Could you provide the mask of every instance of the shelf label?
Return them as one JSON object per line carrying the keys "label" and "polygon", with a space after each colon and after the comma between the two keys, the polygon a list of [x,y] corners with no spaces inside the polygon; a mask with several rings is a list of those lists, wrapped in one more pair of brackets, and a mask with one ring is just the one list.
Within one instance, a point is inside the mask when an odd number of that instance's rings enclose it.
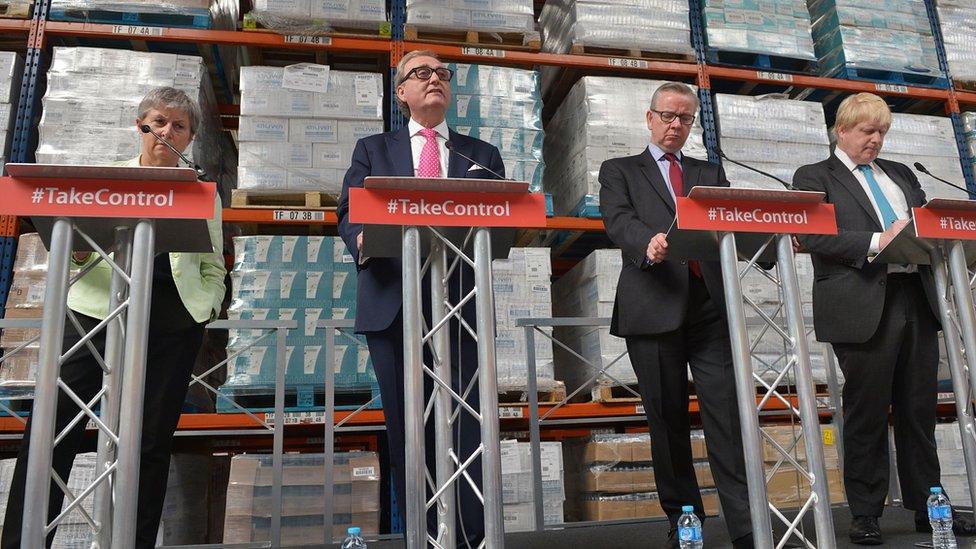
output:
{"label": "shelf label", "polygon": [[[324,424],[325,416],[323,412],[286,412],[284,415],[284,425],[313,424]],[[265,414],[265,422],[270,425],[275,425],[275,415],[272,411]]]}
{"label": "shelf label", "polygon": [[880,83],[876,83],[875,87],[877,91],[887,92],[902,93],[908,93],[908,87],[903,85],[888,84]]}
{"label": "shelf label", "polygon": [[119,25],[113,25],[111,30],[112,34],[143,36],[163,36],[165,29],[161,27],[141,26]]}
{"label": "shelf label", "polygon": [[609,58],[608,61],[609,66],[617,68],[645,69],[649,67],[649,64],[647,60],[626,58]]}
{"label": "shelf label", "polygon": [[462,54],[466,55],[488,57],[504,58],[507,53],[503,50],[474,47],[462,47]]}
{"label": "shelf label", "polygon": [[332,44],[332,38],[327,36],[315,36],[293,35],[287,35],[283,38],[285,43],[303,44],[311,44],[328,46]]}
{"label": "shelf label", "polygon": [[273,220],[278,221],[301,221],[305,222],[314,221],[324,221],[325,217],[325,212],[320,210],[273,210]]}
{"label": "shelf label", "polygon": [[523,411],[521,407],[514,406],[499,406],[499,419],[516,419],[524,417]]}
{"label": "shelf label", "polygon": [[756,75],[758,79],[770,80],[784,82],[793,82],[793,74],[778,73],[765,71],[757,71]]}
{"label": "shelf label", "polygon": [[639,404],[635,406],[635,414],[638,415],[643,415],[645,414],[645,410],[643,404]]}

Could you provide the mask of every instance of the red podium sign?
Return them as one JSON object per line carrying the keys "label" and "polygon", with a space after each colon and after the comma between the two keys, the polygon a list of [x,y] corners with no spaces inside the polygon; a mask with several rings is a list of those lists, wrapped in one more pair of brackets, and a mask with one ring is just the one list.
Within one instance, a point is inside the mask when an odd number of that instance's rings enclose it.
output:
{"label": "red podium sign", "polygon": [[196,219],[213,219],[216,185],[210,182],[84,179],[68,179],[33,177],[29,178],[1,177],[0,184],[3,199],[0,203],[0,214],[24,216],[53,217]]}
{"label": "red podium sign", "polygon": [[458,192],[380,188],[351,188],[349,197],[350,211],[350,222],[364,224],[418,226],[517,227],[533,228],[546,226],[545,204],[544,195],[536,193],[484,192]]}
{"label": "red podium sign", "polygon": [[801,191],[784,191],[715,187],[694,187],[689,197],[678,197],[676,201],[677,215],[677,228],[682,229],[730,232],[744,232],[778,234],[838,234],[833,204],[824,203],[822,193],[809,193]]}
{"label": "red podium sign", "polygon": [[[913,208],[913,215],[917,236],[923,238],[959,240],[976,240],[976,202],[959,200],[951,202],[943,199],[935,199],[922,208]],[[942,207],[944,203],[947,207]]]}

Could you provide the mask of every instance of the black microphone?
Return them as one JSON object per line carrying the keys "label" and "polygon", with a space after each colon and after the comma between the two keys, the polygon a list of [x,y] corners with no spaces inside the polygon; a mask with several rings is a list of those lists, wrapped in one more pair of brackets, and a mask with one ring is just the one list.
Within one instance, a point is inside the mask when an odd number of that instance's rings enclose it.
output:
{"label": "black microphone", "polygon": [[448,150],[449,151],[454,153],[469,161],[480,168],[485,170],[492,174],[501,180],[511,180],[504,177],[493,170],[473,159],[456,150],[450,140],[445,141],[445,145]]}
{"label": "black microphone", "polygon": [[793,186],[782,179],[771,174],[753,167],[732,159],[725,155],[725,153],[717,146],[711,148],[719,157],[732,163],[747,169],[775,180],[783,185],[788,190],[795,190]]}
{"label": "black microphone", "polygon": [[962,191],[966,193],[968,198],[970,195],[970,191],[962,187],[952,183],[935,175],[928,171],[926,167],[919,162],[915,162],[914,167],[919,171],[929,176],[954,188]]}
{"label": "black microphone", "polygon": [[144,133],[151,133],[156,139],[158,141],[167,147],[188,165],[197,173],[198,180],[203,181],[207,181],[207,173],[198,165],[193,163],[167,140],[157,133],[147,124],[143,124],[138,127]]}

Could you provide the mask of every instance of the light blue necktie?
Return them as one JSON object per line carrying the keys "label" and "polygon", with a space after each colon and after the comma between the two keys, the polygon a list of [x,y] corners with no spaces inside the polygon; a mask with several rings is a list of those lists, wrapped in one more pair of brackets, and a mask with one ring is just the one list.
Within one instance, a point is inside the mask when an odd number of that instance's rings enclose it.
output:
{"label": "light blue necktie", "polygon": [[874,198],[882,217],[883,228],[887,228],[893,224],[898,218],[891,205],[874,176],[873,171],[870,165],[859,165],[858,168],[862,173],[866,180]]}

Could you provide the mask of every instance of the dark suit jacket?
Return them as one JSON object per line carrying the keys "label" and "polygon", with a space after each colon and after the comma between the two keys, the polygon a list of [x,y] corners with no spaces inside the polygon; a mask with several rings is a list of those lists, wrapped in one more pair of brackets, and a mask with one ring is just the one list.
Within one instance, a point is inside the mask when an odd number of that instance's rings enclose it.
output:
{"label": "dark suit jacket", "polygon": [[[358,140],[352,156],[351,165],[345,175],[337,211],[339,233],[354,258],[360,257],[355,238],[362,230],[362,225],[349,222],[349,187],[363,187],[364,178],[368,176],[414,176],[409,131],[406,126],[399,130],[371,136]],[[401,261],[397,258],[371,258],[363,265],[358,265],[357,310],[355,329],[358,333],[381,331],[389,327],[402,307]],[[477,139],[465,136],[449,130],[449,138],[455,150],[504,175],[504,165],[497,147]],[[473,164],[461,156],[449,152],[448,177],[494,179],[493,175],[482,169],[469,170]]]}
{"label": "dark suit jacket", "polygon": [[[837,343],[864,343],[876,332],[884,307],[886,291],[887,265],[870,263],[867,259],[872,234],[884,231],[869,198],[853,174],[835,154],[826,160],[799,168],[795,173],[793,183],[798,190],[826,192],[826,201],[834,205],[839,233],[835,236],[813,235],[797,236],[803,247],[810,251],[814,267],[813,302],[814,325],[818,341]],[[910,208],[924,205],[926,198],[914,173],[906,165],[877,158],[876,163],[901,189]],[[933,277],[930,268],[920,265],[919,271],[929,302],[938,320]]]}
{"label": "dark suit jacket", "polygon": [[[648,149],[636,156],[606,160],[600,170],[600,206],[607,232],[612,242],[623,250],[623,266],[619,279],[610,332],[616,336],[655,335],[678,329],[685,321],[688,296],[688,266],[684,261],[669,260],[648,266],[644,262],[648,245],[654,234],[667,232],[675,217],[675,205],[660,171]],[[696,185],[730,186],[721,166],[683,155],[682,162],[684,190],[686,194]],[[725,304],[720,264],[716,261],[701,262],[703,278],[710,295],[721,315],[725,317]]]}

